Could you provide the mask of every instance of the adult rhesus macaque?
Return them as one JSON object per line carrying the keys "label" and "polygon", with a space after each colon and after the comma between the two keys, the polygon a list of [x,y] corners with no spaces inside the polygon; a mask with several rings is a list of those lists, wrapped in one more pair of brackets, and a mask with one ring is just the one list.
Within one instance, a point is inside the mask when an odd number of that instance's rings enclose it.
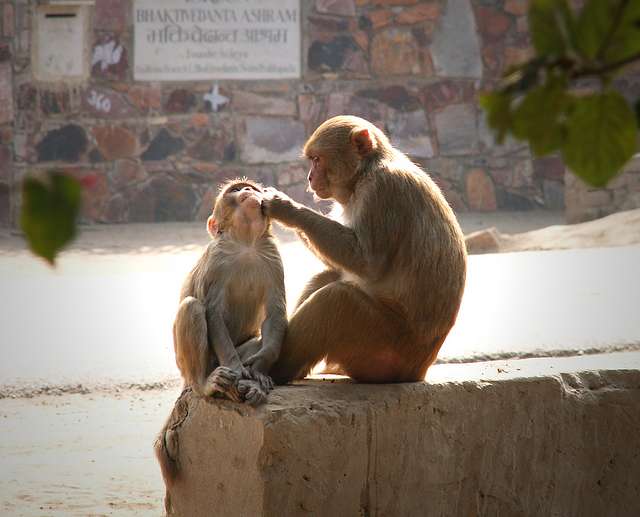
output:
{"label": "adult rhesus macaque", "polygon": [[439,189],[427,174],[391,145],[384,133],[366,120],[351,116],[338,116],[324,122],[306,142],[303,153],[310,160],[309,185],[319,199],[333,199],[342,206],[344,223],[333,220],[297,203],[278,191],[267,189],[263,206],[268,216],[296,230],[313,252],[327,265],[328,269],[314,277],[306,287],[290,320],[280,356],[270,372],[276,384],[304,377],[317,362],[325,358],[329,371],[345,374],[360,382],[397,382],[422,380],[456,319],[465,285],[466,253],[463,236],[454,214]]}
{"label": "adult rhesus macaque", "polygon": [[[234,180],[223,186],[206,225],[213,239],[183,284],[180,296],[180,302],[173,328],[176,362],[186,385],[201,395],[226,397],[239,402],[244,400],[253,405],[263,402],[273,385],[268,373],[279,354],[287,323],[283,268],[280,255],[271,231],[270,220],[262,212],[263,188],[259,184],[245,180]],[[177,472],[176,458],[177,438],[171,425],[173,414],[156,440],[155,449],[166,481],[169,486]]]}

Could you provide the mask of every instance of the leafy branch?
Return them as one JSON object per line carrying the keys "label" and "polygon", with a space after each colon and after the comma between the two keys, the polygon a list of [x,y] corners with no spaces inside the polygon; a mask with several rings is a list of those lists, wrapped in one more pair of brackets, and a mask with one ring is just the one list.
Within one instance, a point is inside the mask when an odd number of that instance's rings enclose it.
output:
{"label": "leafy branch", "polygon": [[[488,122],[500,144],[508,134],[527,142],[536,156],[560,152],[565,162],[575,174],[593,186],[602,187],[617,174],[638,148],[638,122],[632,108],[622,95],[613,88],[612,81],[631,64],[640,62],[640,3],[636,0],[587,0],[581,10],[572,12],[566,0],[531,0],[528,17],[535,57],[508,70],[496,90],[481,96],[480,103],[487,113]],[[636,112],[640,113],[640,102],[635,103]]]}

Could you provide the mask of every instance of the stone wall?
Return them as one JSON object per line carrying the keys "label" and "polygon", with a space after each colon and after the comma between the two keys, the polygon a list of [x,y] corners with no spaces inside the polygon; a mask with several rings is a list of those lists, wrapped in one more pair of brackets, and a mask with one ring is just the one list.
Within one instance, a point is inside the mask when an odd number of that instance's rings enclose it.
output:
{"label": "stone wall", "polygon": [[615,212],[640,208],[640,155],[636,155],[625,167],[622,172],[608,184],[606,188],[598,189],[590,187],[576,177],[568,170],[565,175],[566,191],[565,197],[566,205],[566,218],[568,222],[573,223],[591,220],[609,215]]}
{"label": "stone wall", "polygon": [[14,108],[13,99],[13,78],[12,43],[15,33],[14,29],[15,23],[15,5],[10,2],[2,2],[0,6],[0,136],[0,225],[6,225],[10,219],[10,191],[12,179],[12,153]]}
{"label": "stone wall", "polygon": [[298,80],[246,81],[134,82],[132,0],[96,0],[91,12],[92,65],[89,80],[75,84],[37,82],[33,78],[31,44],[35,0],[0,0],[2,19],[0,50],[0,223],[15,222],[19,201],[18,187],[23,176],[42,169],[60,168],[81,179],[84,186],[84,222],[136,222],[203,219],[210,209],[219,182],[241,174],[274,185],[303,202],[312,202],[305,190],[306,165],[298,156],[305,137],[326,117],[346,113],[364,116],[386,130],[395,144],[431,172],[455,210],[506,210],[542,207],[557,209],[564,207],[564,166],[558,158],[533,159],[526,146],[512,142],[496,147],[477,103],[477,92],[492,87],[506,67],[530,55],[525,0],[301,0],[302,26],[302,77]]}

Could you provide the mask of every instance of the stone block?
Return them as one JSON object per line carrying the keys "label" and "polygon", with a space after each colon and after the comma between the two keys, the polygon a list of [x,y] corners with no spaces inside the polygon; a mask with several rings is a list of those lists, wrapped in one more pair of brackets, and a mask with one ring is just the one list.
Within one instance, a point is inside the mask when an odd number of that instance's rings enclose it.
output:
{"label": "stone block", "polygon": [[152,176],[131,194],[129,205],[129,222],[192,221],[197,208],[197,198],[192,185],[168,173],[158,172]]}
{"label": "stone block", "polygon": [[415,95],[407,90],[406,86],[400,85],[393,85],[378,89],[373,88],[361,90],[356,93],[356,96],[375,99],[387,105],[395,110],[410,112],[420,109],[421,105],[419,98]]}
{"label": "stone block", "polygon": [[373,71],[381,77],[385,77],[391,75],[408,75],[419,74],[421,70],[418,47],[416,40],[411,31],[394,28],[382,31],[373,38],[371,45],[371,59]]}
{"label": "stone block", "polygon": [[70,124],[57,129],[49,131],[36,145],[36,150],[39,162],[59,161],[72,162],[80,161],[87,149],[88,145],[87,135],[82,127],[72,124]]}
{"label": "stone block", "polygon": [[490,228],[477,231],[465,236],[465,243],[468,254],[477,254],[496,253],[500,251],[500,234],[494,226]]}
{"label": "stone block", "polygon": [[413,5],[418,3],[422,0],[370,0],[371,5],[378,6],[386,6]]}
{"label": "stone block", "polygon": [[6,145],[0,145],[0,182],[5,183],[10,183],[10,178],[12,166],[12,155],[10,147]]}
{"label": "stone block", "polygon": [[4,124],[13,120],[14,113],[13,106],[13,93],[12,82],[13,78],[11,62],[8,61],[0,63],[0,124]]}
{"label": "stone block", "polygon": [[0,183],[0,226],[9,226],[11,222],[11,192],[10,187],[6,184]]}
{"label": "stone block", "polygon": [[205,162],[220,161],[233,161],[236,157],[236,145],[231,131],[224,126],[220,126],[212,128],[204,134],[192,145],[187,150],[187,154],[197,160]]}
{"label": "stone block", "polygon": [[125,30],[130,9],[130,0],[100,0],[95,3],[94,30],[115,31],[119,32]]}
{"label": "stone block", "polygon": [[66,89],[50,90],[46,90],[44,89],[40,91],[40,110],[45,117],[48,116],[69,113],[71,106],[70,92]]}
{"label": "stone block", "polygon": [[173,136],[167,129],[162,128],[151,141],[148,147],[141,156],[143,161],[159,161],[164,160],[170,156],[180,152],[184,149],[185,144],[181,138]]}
{"label": "stone block", "polygon": [[121,94],[110,89],[97,86],[86,88],[82,95],[82,109],[96,118],[122,118],[135,116],[136,112],[131,107],[123,98]]}
{"label": "stone block", "polygon": [[396,18],[396,22],[402,24],[413,24],[423,22],[429,20],[437,20],[441,11],[440,3],[436,1],[428,1],[412,7],[407,8],[398,14]]}
{"label": "stone block", "polygon": [[269,115],[292,116],[296,116],[296,106],[294,102],[284,98],[271,96],[267,96],[241,90],[237,90],[233,93],[232,106],[237,112],[241,113],[261,115]]}
{"label": "stone block", "polygon": [[480,5],[476,7],[476,19],[479,27],[479,31],[486,40],[495,40],[503,38],[511,26],[511,18],[503,13],[502,11],[492,7]]}
{"label": "stone block", "polygon": [[77,179],[82,186],[82,198],[80,218],[82,222],[89,223],[106,222],[104,212],[111,195],[105,174],[101,171],[82,168],[66,168],[64,172]]}
{"label": "stone block", "polygon": [[464,81],[444,80],[427,85],[422,91],[422,97],[425,108],[429,111],[433,111],[447,106],[451,104],[468,103],[474,100],[476,91],[474,82],[470,81]]}
{"label": "stone block", "polygon": [[472,169],[467,175],[465,179],[467,202],[470,210],[485,211],[495,211],[497,207],[496,195],[493,182],[488,174],[482,169]]}
{"label": "stone block", "polygon": [[391,24],[394,18],[394,13],[387,9],[377,9],[368,13],[367,18],[369,22],[368,25],[374,30],[376,30]]}
{"label": "stone block", "polygon": [[412,112],[397,112],[393,114],[387,125],[392,144],[406,154],[413,158],[431,158],[435,155],[431,139],[428,133],[429,129],[429,124],[424,111],[420,109]]}
{"label": "stone block", "polygon": [[13,4],[9,2],[5,2],[3,8],[2,34],[5,38],[12,38],[15,34],[15,13]]}
{"label": "stone block", "polygon": [[146,171],[139,161],[131,159],[116,160],[109,177],[113,185],[117,189],[125,189],[130,186],[145,180],[148,176]]}
{"label": "stone block", "polygon": [[350,54],[358,51],[359,47],[353,37],[348,35],[340,35],[326,41],[317,40],[312,42],[308,50],[307,60],[309,68],[313,71],[320,72],[337,72],[342,70],[343,66]]}
{"label": "stone block", "polygon": [[308,135],[309,134],[326,119],[326,108],[324,99],[312,94],[302,94],[298,96],[299,118],[305,125],[305,127]]}
{"label": "stone block", "polygon": [[533,167],[534,175],[539,178],[563,182],[565,167],[561,158],[557,156],[552,156],[548,157],[537,158],[533,160]]}
{"label": "stone block", "polygon": [[559,181],[544,179],[542,183],[542,188],[544,199],[544,204],[545,208],[553,210],[563,210],[565,206],[564,184]]}
{"label": "stone block", "polygon": [[93,128],[93,133],[99,150],[101,154],[105,159],[110,160],[132,157],[138,153],[138,141],[136,135],[131,131],[123,127],[115,126],[102,126]]}
{"label": "stone block", "polygon": [[355,8],[354,0],[316,0],[316,9],[319,13],[346,16],[355,16],[356,11]]}
{"label": "stone block", "polygon": [[194,93],[186,89],[175,89],[169,95],[165,107],[166,112],[171,113],[186,113],[193,109],[198,102]]}
{"label": "stone block", "polygon": [[469,0],[449,0],[446,4],[444,14],[440,17],[440,22],[433,34],[433,42],[431,46],[431,52],[435,71],[437,76],[453,77],[482,78],[482,62],[474,14],[471,8]]}
{"label": "stone block", "polygon": [[477,147],[477,143],[478,137],[476,125],[476,113],[474,105],[470,104],[455,104],[447,107],[435,114],[435,122],[438,138],[440,153],[444,155],[451,155],[468,154],[474,151]]}
{"label": "stone block", "polygon": [[509,13],[518,16],[522,16],[526,15],[528,11],[529,1],[527,0],[506,0],[504,6],[504,10]]}
{"label": "stone block", "polygon": [[256,409],[226,401],[207,400],[184,391],[175,407],[184,417],[177,428],[180,474],[168,497],[168,516],[253,516],[312,515],[316,516],[357,515],[413,516],[434,515],[574,515],[600,517],[604,515],[638,515],[640,511],[640,463],[635,456],[640,447],[640,371],[631,369],[496,380],[484,378],[458,382],[412,383],[389,385],[361,385],[340,381],[306,381],[273,391],[266,406]]}
{"label": "stone block", "polygon": [[241,139],[243,146],[241,152],[241,159],[247,163],[275,163],[299,160],[305,137],[304,125],[297,120],[282,118],[250,117],[245,120],[246,136]]}
{"label": "stone block", "polygon": [[161,107],[161,91],[160,87],[151,85],[152,86],[146,86],[138,85],[130,88],[127,92],[128,98],[133,105],[143,112],[146,112],[150,110],[159,110]]}

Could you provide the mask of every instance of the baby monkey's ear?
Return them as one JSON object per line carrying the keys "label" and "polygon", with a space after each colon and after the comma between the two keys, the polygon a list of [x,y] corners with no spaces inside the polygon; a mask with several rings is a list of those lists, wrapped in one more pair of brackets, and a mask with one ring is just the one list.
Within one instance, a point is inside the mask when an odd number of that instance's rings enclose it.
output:
{"label": "baby monkey's ear", "polygon": [[216,237],[219,229],[219,226],[212,214],[207,220],[207,230],[211,237],[214,238]]}

